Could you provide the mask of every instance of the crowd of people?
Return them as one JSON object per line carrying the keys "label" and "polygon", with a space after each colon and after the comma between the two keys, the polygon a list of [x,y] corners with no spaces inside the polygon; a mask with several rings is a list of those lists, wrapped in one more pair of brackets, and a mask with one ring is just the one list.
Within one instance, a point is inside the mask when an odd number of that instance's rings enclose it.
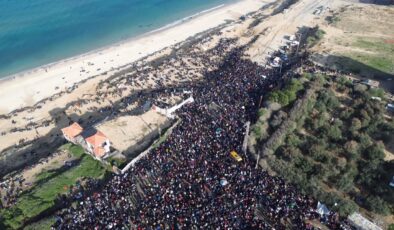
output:
{"label": "crowd of people", "polygon": [[6,207],[11,206],[16,203],[18,196],[22,191],[22,186],[24,179],[21,177],[14,177],[16,178],[12,178],[0,182],[0,208],[2,208],[2,206]]}
{"label": "crowd of people", "polygon": [[[115,176],[98,192],[81,197],[76,204],[59,212],[53,229],[228,229],[287,229],[289,226],[294,229],[315,229],[307,220],[317,220],[321,218],[316,209],[317,201],[300,193],[292,186],[286,183],[282,178],[271,176],[263,169],[255,167],[256,162],[242,150],[246,122],[255,120],[260,96],[268,86],[279,80],[275,73],[242,58],[242,48],[237,48],[232,51],[217,71],[205,75],[205,81],[197,86],[190,88],[196,101],[183,107],[177,112],[180,122],[160,146],[152,150],[125,174]],[[337,214],[332,213],[329,218],[325,218],[325,223],[332,229],[340,228]],[[236,152],[241,159],[232,157],[230,152]]]}

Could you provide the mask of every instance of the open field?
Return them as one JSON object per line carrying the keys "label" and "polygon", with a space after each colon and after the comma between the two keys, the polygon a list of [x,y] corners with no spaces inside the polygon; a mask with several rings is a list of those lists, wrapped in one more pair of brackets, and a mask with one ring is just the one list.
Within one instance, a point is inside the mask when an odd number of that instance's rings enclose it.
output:
{"label": "open field", "polygon": [[327,22],[320,26],[326,33],[321,43],[312,50],[316,53],[314,59],[321,64],[331,66],[335,68],[352,72],[368,78],[372,78],[380,81],[382,86],[387,90],[394,93],[394,44],[393,40],[394,36],[394,21],[389,19],[394,18],[394,8],[391,7],[365,4],[350,4],[335,11],[327,18]]}
{"label": "open field", "polygon": [[30,189],[20,194],[15,204],[0,211],[1,216],[4,218],[4,224],[9,227],[16,229],[23,225],[23,223],[50,209],[56,205],[57,201],[61,195],[69,193],[73,186],[76,186],[77,181],[81,181],[87,178],[101,178],[105,175],[105,170],[102,166],[101,163],[95,160],[85,153],[81,147],[68,144],[61,147],[70,152],[78,161],[75,166],[59,168],[59,169],[43,171],[36,176],[36,180]]}

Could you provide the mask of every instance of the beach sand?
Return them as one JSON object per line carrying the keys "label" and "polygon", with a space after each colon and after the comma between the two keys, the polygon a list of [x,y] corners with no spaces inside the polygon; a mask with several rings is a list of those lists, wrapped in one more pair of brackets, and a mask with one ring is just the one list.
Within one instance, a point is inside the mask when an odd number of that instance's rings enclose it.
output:
{"label": "beach sand", "polygon": [[185,22],[170,28],[143,35],[139,37],[81,55],[27,71],[14,75],[0,83],[0,114],[5,114],[17,109],[33,105],[42,99],[47,98],[66,89],[83,80],[95,76],[124,67],[139,59],[162,49],[178,43],[196,34],[217,26],[229,20],[235,20],[246,13],[257,10],[269,1],[259,0],[243,0],[233,4],[224,6],[191,19]]}

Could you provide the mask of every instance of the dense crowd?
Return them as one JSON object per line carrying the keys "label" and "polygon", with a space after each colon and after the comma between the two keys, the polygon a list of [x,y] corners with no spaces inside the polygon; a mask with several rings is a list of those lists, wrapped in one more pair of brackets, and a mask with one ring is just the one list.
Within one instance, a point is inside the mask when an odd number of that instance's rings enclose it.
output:
{"label": "dense crowd", "polygon": [[[59,213],[54,229],[227,229],[284,229],[289,226],[294,229],[314,229],[307,220],[321,220],[316,208],[317,201],[301,194],[292,186],[285,183],[282,178],[270,176],[265,170],[255,168],[255,161],[242,151],[242,144],[245,134],[245,122],[255,120],[259,98],[268,85],[278,81],[274,73],[240,57],[242,53],[240,49],[235,49],[218,70],[206,75],[204,83],[190,88],[196,101],[185,106],[177,112],[181,122],[173,130],[165,142],[152,151],[125,174],[114,176],[101,191],[81,198],[76,205],[68,208]],[[339,229],[337,214],[333,213],[323,220],[332,229]],[[238,161],[229,155],[231,151],[236,151],[243,161]]]}
{"label": "dense crowd", "polygon": [[23,181],[24,181],[22,177],[14,177],[16,178],[12,178],[0,182],[0,209],[2,205],[3,206],[6,207],[11,206],[16,203],[18,195],[22,192],[22,185]]}

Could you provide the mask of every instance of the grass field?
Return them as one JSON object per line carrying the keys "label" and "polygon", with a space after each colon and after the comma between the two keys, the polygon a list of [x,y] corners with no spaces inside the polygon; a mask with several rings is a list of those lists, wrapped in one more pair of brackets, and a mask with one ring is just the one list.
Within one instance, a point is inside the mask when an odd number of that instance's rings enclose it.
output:
{"label": "grass field", "polygon": [[393,31],[394,21],[386,19],[394,17],[394,8],[384,6],[358,5],[356,6],[346,6],[326,18],[328,25],[321,25],[321,27],[326,33],[324,37],[314,49],[316,56],[316,61],[323,65],[330,66],[334,68],[352,72],[367,78],[378,80],[386,90],[394,92],[394,84],[388,81],[394,77],[394,54]]}
{"label": "grass field", "polygon": [[77,180],[87,177],[94,178],[100,178],[105,174],[105,170],[100,163],[84,153],[83,149],[81,147],[68,144],[61,147],[70,151],[73,155],[79,159],[79,164],[70,168],[64,169],[64,168],[54,171],[46,171],[37,175],[38,180],[32,188],[21,195],[16,205],[8,209],[4,209],[0,211],[1,216],[4,218],[4,225],[14,229],[20,228],[24,222],[35,217],[41,213],[49,209],[55,205],[55,201],[60,194],[66,194],[69,190],[70,186],[75,185]]}
{"label": "grass field", "polygon": [[358,52],[354,51],[346,54],[351,58],[369,67],[388,74],[394,74],[394,43],[389,43],[384,39],[380,38],[364,37],[360,37],[355,39],[351,46],[359,49],[367,51],[368,52]]}

